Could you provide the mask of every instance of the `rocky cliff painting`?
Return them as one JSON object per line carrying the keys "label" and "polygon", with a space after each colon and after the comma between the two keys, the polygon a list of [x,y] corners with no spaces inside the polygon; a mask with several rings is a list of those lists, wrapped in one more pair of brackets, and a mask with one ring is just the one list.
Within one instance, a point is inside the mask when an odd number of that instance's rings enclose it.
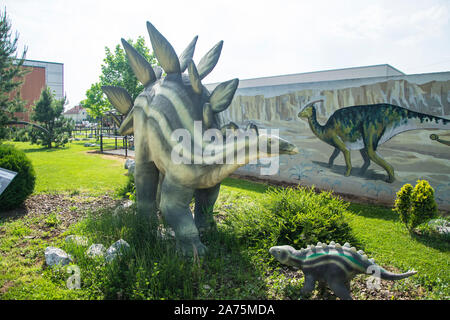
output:
{"label": "rocky cliff painting", "polygon": [[[374,199],[381,203],[392,204],[395,194],[404,183],[414,184],[419,179],[427,179],[435,190],[437,203],[441,209],[450,210],[450,132],[450,89],[450,72],[444,73],[332,81],[304,84],[238,89],[231,106],[222,116],[222,121],[232,121],[243,125],[251,121],[261,127],[278,129],[280,136],[294,143],[300,149],[300,154],[291,156],[281,156],[278,175],[262,177],[266,179],[298,183],[347,194]],[[323,141],[313,131],[307,117],[299,118],[299,114],[307,104],[315,100],[322,100],[314,104],[315,114],[318,125],[325,127],[328,120],[337,110],[354,106],[377,105],[390,105],[397,106],[411,113],[437,117],[443,126],[401,132],[384,141],[376,149],[377,154],[387,163],[387,167],[373,161],[369,164],[359,148],[348,148],[352,169],[348,171],[348,162],[343,152],[337,152],[336,147]],[[242,167],[237,173],[245,175],[260,176],[260,163]],[[393,170],[390,177],[388,166]]]}

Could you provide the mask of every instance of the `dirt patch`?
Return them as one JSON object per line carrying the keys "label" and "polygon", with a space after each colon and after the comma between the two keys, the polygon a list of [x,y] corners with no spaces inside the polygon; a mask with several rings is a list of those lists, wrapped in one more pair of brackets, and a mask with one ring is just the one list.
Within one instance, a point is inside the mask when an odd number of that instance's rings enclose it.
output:
{"label": "dirt patch", "polygon": [[101,153],[100,151],[94,150],[85,151],[85,153],[89,155],[92,154],[97,154],[101,155],[101,158],[111,160],[117,160],[124,164],[127,159],[130,158],[134,158],[129,156],[126,159],[124,156],[120,155],[109,154]]}
{"label": "dirt patch", "polygon": [[28,218],[39,217],[39,222],[28,226],[34,230],[48,232],[47,238],[51,238],[56,236],[63,232],[71,225],[77,222],[89,212],[104,208],[114,208],[123,201],[114,199],[107,195],[92,197],[84,195],[54,194],[38,194],[28,198],[21,207],[2,213],[0,218],[13,219],[18,219],[26,216]]}
{"label": "dirt patch", "polygon": [[8,289],[14,285],[14,282],[9,280],[5,282],[0,289],[0,295],[5,294],[8,290]]}

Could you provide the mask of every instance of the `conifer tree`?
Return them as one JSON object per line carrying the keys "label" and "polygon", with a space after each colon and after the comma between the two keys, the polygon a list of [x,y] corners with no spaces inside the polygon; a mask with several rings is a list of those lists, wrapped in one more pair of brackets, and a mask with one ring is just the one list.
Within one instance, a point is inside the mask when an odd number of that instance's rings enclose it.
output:
{"label": "conifer tree", "polygon": [[42,129],[34,130],[31,136],[32,143],[42,144],[48,148],[52,148],[52,142],[57,146],[62,146],[68,142],[71,130],[73,130],[73,121],[63,117],[64,106],[66,103],[66,99],[64,98],[60,100],[55,99],[54,96],[47,86],[42,92],[40,97],[33,109],[32,120],[36,122]]}
{"label": "conifer tree", "polygon": [[0,139],[5,137],[6,131],[5,125],[12,123],[16,120],[14,116],[14,112],[23,110],[24,103],[20,97],[20,88],[23,81],[23,77],[28,71],[22,67],[25,59],[26,50],[25,48],[20,59],[17,56],[17,52],[18,32],[13,38],[11,30],[11,23],[7,15],[6,8],[2,13],[0,10]]}

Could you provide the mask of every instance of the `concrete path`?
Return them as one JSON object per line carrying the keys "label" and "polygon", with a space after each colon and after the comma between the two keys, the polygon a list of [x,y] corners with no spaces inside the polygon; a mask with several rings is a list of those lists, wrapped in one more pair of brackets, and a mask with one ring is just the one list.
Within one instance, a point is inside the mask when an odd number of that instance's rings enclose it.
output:
{"label": "concrete path", "polygon": [[[103,153],[105,154],[114,155],[125,156],[125,149],[118,149],[114,150],[114,149],[112,150],[104,150]],[[132,158],[136,157],[135,156],[135,151],[133,150],[127,150],[127,157]]]}

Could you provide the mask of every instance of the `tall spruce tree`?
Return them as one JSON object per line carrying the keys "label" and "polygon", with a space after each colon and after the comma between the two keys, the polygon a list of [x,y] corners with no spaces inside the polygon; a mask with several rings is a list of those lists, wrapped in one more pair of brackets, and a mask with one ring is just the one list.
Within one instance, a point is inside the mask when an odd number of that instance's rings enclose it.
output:
{"label": "tall spruce tree", "polygon": [[18,58],[16,50],[17,52],[18,32],[13,38],[11,30],[11,23],[7,16],[6,7],[4,11],[0,11],[0,139],[4,138],[6,134],[6,124],[13,123],[16,118],[14,116],[14,112],[23,110],[24,103],[20,97],[20,88],[23,82],[23,77],[28,71],[22,67],[23,65],[26,53],[26,47],[24,50],[21,58]]}

